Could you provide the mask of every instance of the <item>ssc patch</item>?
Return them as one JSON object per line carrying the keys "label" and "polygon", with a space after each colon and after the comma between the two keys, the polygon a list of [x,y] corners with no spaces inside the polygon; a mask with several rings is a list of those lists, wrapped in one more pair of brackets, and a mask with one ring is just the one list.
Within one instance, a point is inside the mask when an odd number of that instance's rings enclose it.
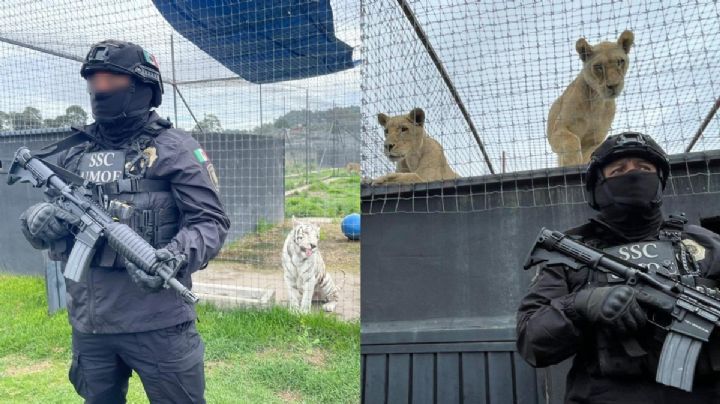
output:
{"label": "ssc patch", "polygon": [[122,178],[125,160],[125,153],[121,150],[104,151],[87,153],[83,155],[78,166],[79,174],[83,179],[96,183],[105,183],[117,180]]}
{"label": "ssc patch", "polygon": [[[621,259],[649,269],[652,272],[659,272],[671,275],[676,275],[679,273],[672,242],[662,240],[658,241],[639,242],[606,248],[602,250]],[[622,278],[609,274],[607,279],[611,282],[616,282]]]}

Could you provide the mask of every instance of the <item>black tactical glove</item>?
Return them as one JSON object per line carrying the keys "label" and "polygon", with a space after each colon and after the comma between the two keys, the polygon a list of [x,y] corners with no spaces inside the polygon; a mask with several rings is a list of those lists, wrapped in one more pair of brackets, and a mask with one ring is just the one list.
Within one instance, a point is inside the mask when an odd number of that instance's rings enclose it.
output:
{"label": "black tactical glove", "polygon": [[633,333],[646,324],[647,317],[636,298],[634,289],[626,285],[582,289],[576,295],[574,306],[576,312],[590,322],[601,324],[620,335]]}
{"label": "black tactical glove", "polygon": [[171,269],[171,277],[177,276],[178,272],[182,271],[187,264],[185,254],[175,254],[164,248],[156,250],[155,254],[158,259],[157,263],[150,269],[149,274],[132,263],[126,260],[126,270],[132,279],[139,287],[148,292],[157,292],[168,286],[160,275],[155,275],[156,270],[159,266],[164,265]]}
{"label": "black tactical glove", "polygon": [[21,230],[23,234],[33,247],[37,249],[47,249],[53,241],[63,238],[71,234],[68,225],[79,225],[79,219],[65,210],[54,204],[46,202],[42,202],[32,206],[22,213],[20,217],[21,226]]}

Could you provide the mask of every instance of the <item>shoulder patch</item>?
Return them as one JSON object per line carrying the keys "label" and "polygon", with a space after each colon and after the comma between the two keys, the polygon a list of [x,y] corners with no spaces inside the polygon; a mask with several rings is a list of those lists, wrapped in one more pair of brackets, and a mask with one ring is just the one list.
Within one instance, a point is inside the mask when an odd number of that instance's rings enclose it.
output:
{"label": "shoulder patch", "polygon": [[[199,164],[204,167],[207,173],[209,178],[216,193],[220,194],[219,180],[214,167],[207,154],[202,147],[198,147],[191,152]],[[197,143],[194,144],[197,145]]]}
{"label": "shoulder patch", "polygon": [[147,160],[147,167],[152,167],[154,163],[157,159],[157,151],[156,147],[152,146],[149,146],[143,150],[143,154],[144,154]]}
{"label": "shoulder patch", "polygon": [[219,181],[215,171],[212,163],[208,163],[206,167],[206,169],[216,192],[219,194],[220,189],[219,188]]}
{"label": "shoulder patch", "polygon": [[696,261],[700,261],[704,259],[706,255],[706,248],[701,245],[695,241],[691,239],[684,239],[680,241],[686,246],[688,251]]}

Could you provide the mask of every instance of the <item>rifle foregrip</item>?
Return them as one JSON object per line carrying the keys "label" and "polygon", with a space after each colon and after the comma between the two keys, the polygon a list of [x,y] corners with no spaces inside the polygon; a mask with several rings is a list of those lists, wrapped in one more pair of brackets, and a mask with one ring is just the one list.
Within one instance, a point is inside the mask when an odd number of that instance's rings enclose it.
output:
{"label": "rifle foregrip", "polygon": [[136,233],[128,226],[125,224],[115,222],[107,226],[106,231],[106,235],[109,245],[119,254],[145,271],[149,271],[157,261],[155,254],[155,249],[144,239]]}
{"label": "rifle foregrip", "polygon": [[[108,244],[119,254],[143,270],[149,273],[158,260],[155,254],[155,249],[144,239],[125,224],[114,222],[107,226],[106,231],[106,236]],[[191,291],[174,278],[169,278],[168,271],[160,270],[152,274],[161,276],[167,283],[171,287],[177,291],[183,299],[189,303],[195,303],[199,300]]]}

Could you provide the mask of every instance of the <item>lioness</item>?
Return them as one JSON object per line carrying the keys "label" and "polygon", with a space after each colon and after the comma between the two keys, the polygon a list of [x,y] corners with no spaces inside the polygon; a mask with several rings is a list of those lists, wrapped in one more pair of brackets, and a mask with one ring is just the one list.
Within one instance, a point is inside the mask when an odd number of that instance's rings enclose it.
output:
{"label": "lioness", "polygon": [[427,134],[424,128],[425,114],[421,108],[415,108],[409,114],[390,117],[382,113],[378,114],[378,121],[384,128],[385,135],[384,150],[385,155],[392,161],[396,163],[396,172],[381,176],[372,181],[373,186],[388,183],[406,183],[427,182],[457,178],[458,176],[448,164],[441,145]]}
{"label": "lioness", "polygon": [[558,156],[558,166],[576,165],[589,162],[590,155],[605,138],[614,118],[616,106],[615,99],[623,90],[624,78],[629,66],[629,53],[634,41],[634,34],[626,29],[615,42],[602,42],[594,46],[589,45],[585,38],[580,38],[576,43],[576,49],[583,64],[583,69],[577,77],[555,101],[550,108],[547,127],[547,136],[552,149]]}

